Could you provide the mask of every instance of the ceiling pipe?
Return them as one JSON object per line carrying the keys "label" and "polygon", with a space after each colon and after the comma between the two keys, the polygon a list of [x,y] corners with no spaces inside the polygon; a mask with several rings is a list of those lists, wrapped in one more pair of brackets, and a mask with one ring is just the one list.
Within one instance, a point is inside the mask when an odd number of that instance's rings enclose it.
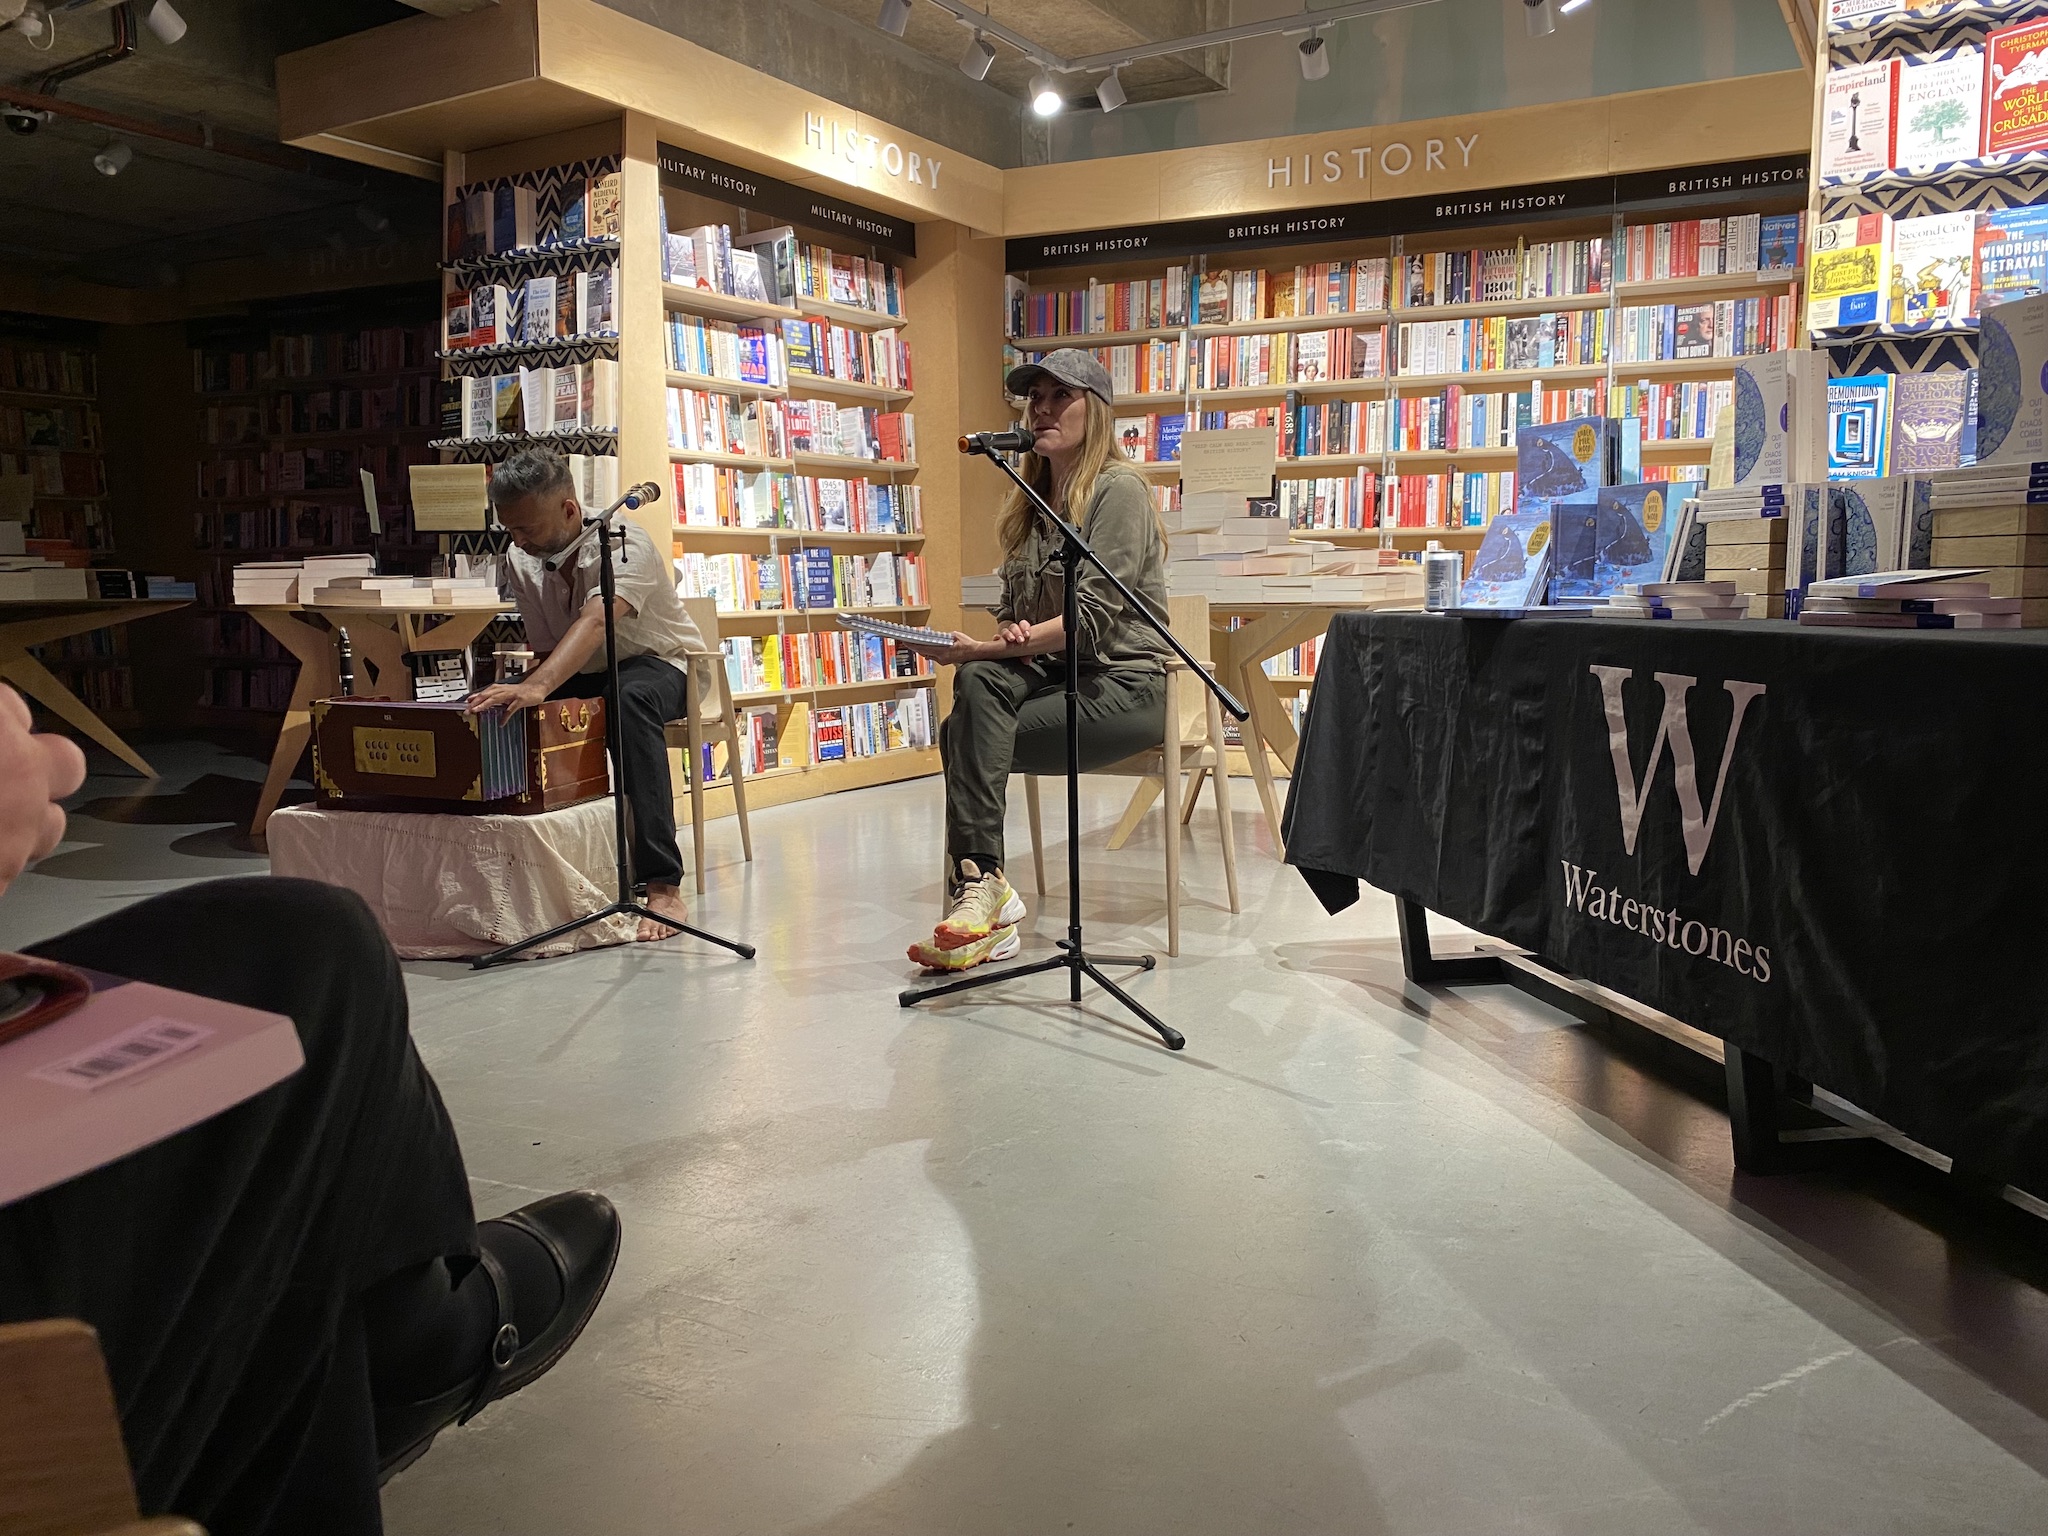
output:
{"label": "ceiling pipe", "polygon": [[142,119],[35,92],[0,86],[0,102],[112,129],[117,132],[195,148],[297,174],[308,174],[363,189],[369,184],[357,175],[331,167],[320,157],[200,124],[189,128]]}
{"label": "ceiling pipe", "polygon": [[58,85],[125,59],[136,51],[136,24],[132,3],[122,3],[113,10],[113,39],[107,47],[55,67],[35,79],[34,90],[48,96]]}

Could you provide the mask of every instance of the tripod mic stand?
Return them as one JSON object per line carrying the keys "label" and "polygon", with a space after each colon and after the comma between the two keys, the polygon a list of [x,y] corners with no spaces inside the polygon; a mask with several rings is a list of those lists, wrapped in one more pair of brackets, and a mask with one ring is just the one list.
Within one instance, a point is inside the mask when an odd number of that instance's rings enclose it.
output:
{"label": "tripod mic stand", "polygon": [[[1081,563],[1088,562],[1116,588],[1130,610],[1167,643],[1191,671],[1237,721],[1244,721],[1250,713],[1201,666],[1149,607],[1103,562],[1074,525],[1065,520],[998,454],[998,444],[987,437],[961,439],[961,451],[988,457],[1018,486],[1042,518],[1061,538],[1065,667],[1069,914],[1067,939],[1056,942],[1059,955],[996,971],[978,970],[962,979],[899,992],[899,1004],[907,1008],[922,1001],[1027,976],[1061,970],[1068,972],[1071,1002],[1081,1003],[1084,974],[1149,1026],[1172,1051],[1184,1048],[1184,1036],[1145,1008],[1102,972],[1099,965],[1129,965],[1148,971],[1156,967],[1155,956],[1090,956],[1085,949],[1081,911],[1079,812],[1080,751],[1079,738],[1078,576]],[[1176,812],[1173,836],[1181,835]],[[1227,764],[1218,764],[1214,772],[1227,772]]]}
{"label": "tripod mic stand", "polygon": [[[622,694],[620,686],[615,615],[615,575],[611,541],[618,539],[621,563],[624,559],[625,529],[613,530],[610,519],[620,508],[633,509],[659,498],[659,486],[649,482],[633,487],[612,506],[584,518],[585,529],[596,528],[600,547],[600,593],[602,601],[609,694],[605,717],[606,745],[611,767],[618,897],[606,907],[472,959],[472,969],[481,970],[516,959],[522,952],[615,916],[628,915],[647,920],[730,950],[751,961],[757,952],[752,945],[713,934],[656,912],[635,900],[627,826],[628,784],[626,760],[619,739]],[[700,764],[690,763],[689,772],[700,772]]]}

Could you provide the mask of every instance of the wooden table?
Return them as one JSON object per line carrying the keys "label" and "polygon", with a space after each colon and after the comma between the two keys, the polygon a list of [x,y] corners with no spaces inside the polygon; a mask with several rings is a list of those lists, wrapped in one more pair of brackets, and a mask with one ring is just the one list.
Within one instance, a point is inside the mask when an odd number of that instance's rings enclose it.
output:
{"label": "wooden table", "polygon": [[[351,608],[327,604],[306,605],[249,605],[245,610],[300,662],[299,670],[249,832],[260,835],[280,800],[311,734],[310,703],[341,692],[336,634],[346,633],[358,670],[358,696],[411,700],[412,676],[404,658],[411,654],[458,652],[467,648],[493,620],[514,609],[508,604],[455,608]],[[447,620],[429,631],[419,621],[430,616]],[[318,627],[307,616],[320,616],[332,627]]]}
{"label": "wooden table", "polygon": [[[1322,603],[1276,603],[1210,599],[1211,653],[1217,679],[1249,707],[1251,715],[1240,727],[1241,741],[1275,848],[1284,850],[1280,829],[1281,813],[1269,750],[1292,775],[1299,743],[1289,711],[1262,663],[1323,634],[1336,613],[1366,609],[1419,607],[1415,594]],[[1119,848],[1142,821],[1145,813],[1164,788],[1158,779],[1141,779],[1110,837],[1108,847]],[[1184,822],[1190,818],[1203,781],[1194,775],[1181,811]],[[1244,621],[1236,628],[1229,627],[1233,619]]]}
{"label": "wooden table", "polygon": [[183,599],[80,599],[28,599],[0,601],[0,678],[8,682],[148,777],[158,777],[154,769],[30,652],[30,648],[190,605]]}

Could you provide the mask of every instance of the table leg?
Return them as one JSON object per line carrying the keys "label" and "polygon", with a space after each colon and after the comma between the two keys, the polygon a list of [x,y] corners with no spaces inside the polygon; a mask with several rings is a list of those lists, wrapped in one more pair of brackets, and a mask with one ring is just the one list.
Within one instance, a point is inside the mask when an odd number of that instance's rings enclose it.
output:
{"label": "table leg", "polygon": [[1736,1168],[1745,1173],[1757,1175],[1777,1173],[1784,1165],[1784,1155],[1780,1138],[1781,1124],[1779,1087],[1775,1068],[1767,1061],[1730,1043],[1723,1043],[1730,1125]]}
{"label": "table leg", "polygon": [[277,805],[310,736],[310,703],[339,693],[339,679],[332,632],[314,627],[282,610],[252,610],[252,616],[299,660],[300,667],[250,827],[251,836],[260,836]]}
{"label": "table leg", "polygon": [[1284,844],[1281,834],[1282,818],[1264,738],[1260,729],[1260,711],[1253,680],[1253,673],[1270,691],[1271,685],[1258,664],[1238,665],[1234,674],[1241,700],[1250,706],[1250,718],[1240,724],[1240,741],[1259,795],[1269,831],[1276,849],[1284,855]]}
{"label": "table leg", "polygon": [[0,676],[87,735],[148,778],[159,777],[154,769],[36,658],[20,648],[10,645],[0,647]]}
{"label": "table leg", "polygon": [[395,624],[354,612],[335,616],[335,621],[347,636],[357,664],[375,673],[372,679],[358,679],[357,695],[409,702],[414,697],[411,675],[405,660],[406,638]]}
{"label": "table leg", "polygon": [[1427,911],[1421,904],[1405,898],[1397,898],[1397,916],[1405,977],[1418,985],[1436,985],[1494,983],[1502,979],[1502,962],[1493,955],[1471,955],[1447,959],[1432,957],[1427,926]]}

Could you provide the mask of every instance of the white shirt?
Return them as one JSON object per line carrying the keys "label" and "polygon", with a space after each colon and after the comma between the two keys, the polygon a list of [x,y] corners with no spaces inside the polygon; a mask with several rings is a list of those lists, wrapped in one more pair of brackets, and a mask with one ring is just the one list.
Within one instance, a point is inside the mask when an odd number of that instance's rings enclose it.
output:
{"label": "white shirt", "polygon": [[[613,549],[614,591],[632,610],[615,621],[619,656],[655,655],[688,672],[685,653],[705,648],[699,632],[680,602],[668,560],[662,557],[648,533],[637,521],[619,514],[614,520],[626,533],[625,550]],[[501,568],[501,595],[519,607],[531,647],[538,655],[554,651],[591,599],[600,596],[600,547],[593,528],[586,528],[566,550],[543,559],[511,547]],[[607,662],[601,645],[580,668],[581,673],[602,672]]]}

